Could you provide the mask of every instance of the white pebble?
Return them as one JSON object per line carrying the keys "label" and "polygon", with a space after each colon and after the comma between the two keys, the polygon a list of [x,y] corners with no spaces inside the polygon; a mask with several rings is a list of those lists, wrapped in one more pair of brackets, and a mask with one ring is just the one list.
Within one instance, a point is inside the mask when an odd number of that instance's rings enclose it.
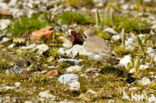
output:
{"label": "white pebble", "polygon": [[21,83],[19,82],[15,82],[14,84],[16,87],[20,87]]}
{"label": "white pebble", "polygon": [[131,63],[131,56],[129,55],[127,55],[123,57],[120,61],[120,65],[125,66],[127,69],[127,64],[130,63]]}
{"label": "white pebble", "polygon": [[81,71],[81,70],[83,66],[82,66],[74,65],[76,66],[71,66],[67,68],[67,72],[71,72],[69,73],[73,72],[77,72]]}

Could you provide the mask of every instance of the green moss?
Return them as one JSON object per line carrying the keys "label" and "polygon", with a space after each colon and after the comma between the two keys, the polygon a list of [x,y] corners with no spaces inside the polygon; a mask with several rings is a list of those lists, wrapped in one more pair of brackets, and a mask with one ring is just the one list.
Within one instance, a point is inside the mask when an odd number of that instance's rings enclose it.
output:
{"label": "green moss", "polygon": [[125,49],[125,47],[117,46],[113,48],[113,51],[119,55],[124,55],[136,53],[134,51]]}
{"label": "green moss", "polygon": [[83,6],[92,7],[90,6],[94,5],[93,0],[65,0],[63,4],[69,6],[77,7],[78,8]]}
{"label": "green moss", "polygon": [[7,69],[11,66],[9,64],[7,61],[3,61],[5,60],[0,57],[0,71]]}
{"label": "green moss", "polygon": [[98,30],[97,35],[105,39],[110,39],[111,38],[110,34],[106,33],[101,32],[103,31],[99,31]]}
{"label": "green moss", "polygon": [[79,24],[87,24],[92,23],[92,22],[91,18],[88,17],[76,12],[63,12],[57,19],[62,21],[60,22],[71,24],[69,23],[74,23],[75,22]]}
{"label": "green moss", "polygon": [[117,30],[119,32],[121,32],[122,28],[125,28],[125,32],[135,32],[140,33],[144,32],[145,34],[145,32],[149,32],[149,26],[150,26],[146,21],[142,20],[139,18],[132,18],[124,16],[120,16],[116,14],[117,15],[114,15],[112,19],[106,14],[104,16],[103,25],[114,27],[116,31]]}
{"label": "green moss", "polygon": [[49,79],[46,75],[35,75],[33,78],[33,82],[37,83],[41,83],[46,84],[48,83]]}

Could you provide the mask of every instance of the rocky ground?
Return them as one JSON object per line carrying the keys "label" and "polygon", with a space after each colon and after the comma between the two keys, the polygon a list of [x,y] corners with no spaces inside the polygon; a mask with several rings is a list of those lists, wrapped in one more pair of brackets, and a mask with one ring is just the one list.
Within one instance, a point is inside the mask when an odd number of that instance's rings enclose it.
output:
{"label": "rocky ground", "polygon": [[[79,103],[83,102],[96,103],[102,103],[106,102],[111,103],[134,102],[156,103],[156,0],[0,0],[0,103],[53,103],[57,102],[64,103]],[[105,39],[114,54],[115,55],[100,63],[86,56],[82,46],[84,39],[84,31],[89,29],[97,35]]]}

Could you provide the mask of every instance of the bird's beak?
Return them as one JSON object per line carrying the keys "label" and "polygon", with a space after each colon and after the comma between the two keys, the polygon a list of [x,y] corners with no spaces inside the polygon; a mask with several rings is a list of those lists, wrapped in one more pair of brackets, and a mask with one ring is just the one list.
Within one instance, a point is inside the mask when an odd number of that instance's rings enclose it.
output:
{"label": "bird's beak", "polygon": [[82,34],[83,41],[84,40],[86,40],[87,36],[84,34]]}

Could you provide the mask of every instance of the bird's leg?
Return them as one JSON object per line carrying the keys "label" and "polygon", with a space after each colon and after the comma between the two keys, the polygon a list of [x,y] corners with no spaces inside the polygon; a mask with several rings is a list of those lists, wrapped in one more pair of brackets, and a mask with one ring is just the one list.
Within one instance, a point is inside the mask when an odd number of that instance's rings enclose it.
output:
{"label": "bird's leg", "polygon": [[98,61],[97,64],[98,64],[98,68],[100,68],[101,62],[102,61]]}

